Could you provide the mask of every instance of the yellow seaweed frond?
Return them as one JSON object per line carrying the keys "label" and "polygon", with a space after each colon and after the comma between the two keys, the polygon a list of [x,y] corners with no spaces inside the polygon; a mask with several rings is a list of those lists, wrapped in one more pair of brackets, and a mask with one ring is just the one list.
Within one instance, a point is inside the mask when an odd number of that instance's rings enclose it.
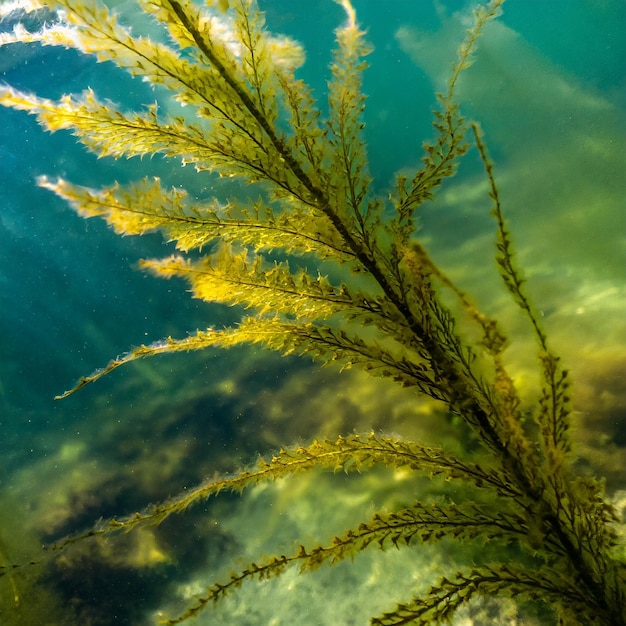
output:
{"label": "yellow seaweed frond", "polygon": [[190,282],[195,297],[211,302],[216,302],[256,309],[259,315],[267,313],[291,315],[296,319],[325,319],[357,304],[345,285],[333,286],[324,275],[312,276],[302,269],[296,272],[286,262],[269,264],[259,255],[254,256],[246,251],[235,252],[227,246],[221,246],[217,252],[194,263],[180,257],[172,257],[163,260],[143,261],[141,265],[157,275],[168,277],[176,275],[184,278]]}
{"label": "yellow seaweed frond", "polygon": [[164,188],[159,178],[143,179],[126,187],[116,184],[98,190],[75,184],[60,178],[54,181],[43,176],[38,178],[38,184],[62,197],[83,217],[102,217],[118,234],[140,235],[153,230],[161,230],[169,241],[174,241],[180,250],[200,249],[215,240],[251,247],[256,251],[281,249],[290,254],[315,253],[320,259],[332,258],[342,263],[351,261],[355,256],[338,238],[324,216],[305,214],[303,208],[293,202],[289,211],[277,212],[262,202],[247,204],[234,199],[223,203],[214,198],[204,203],[189,201],[187,191],[179,187]]}
{"label": "yellow seaweed frond", "polygon": [[477,595],[502,595],[522,598],[526,600],[548,599],[553,603],[563,603],[583,615],[588,614],[587,598],[576,589],[570,576],[546,566],[540,571],[534,570],[529,572],[525,564],[513,562],[505,564],[496,563],[473,569],[468,572],[457,572],[455,576],[441,578],[426,594],[414,598],[410,601],[399,605],[392,611],[372,620],[374,626],[393,626],[410,623],[422,626],[449,621],[459,607],[465,604]]}

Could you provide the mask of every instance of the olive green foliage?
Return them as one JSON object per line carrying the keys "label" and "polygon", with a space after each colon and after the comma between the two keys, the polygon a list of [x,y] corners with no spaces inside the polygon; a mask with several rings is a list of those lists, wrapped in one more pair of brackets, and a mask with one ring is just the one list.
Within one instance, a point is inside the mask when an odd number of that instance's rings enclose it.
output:
{"label": "olive green foliage", "polygon": [[[60,550],[88,537],[161,521],[212,495],[321,468],[362,472],[379,465],[438,476],[470,486],[474,501],[417,502],[406,509],[380,512],[324,544],[259,561],[207,589],[185,613],[167,623],[182,622],[251,579],[266,580],[295,565],[304,572],[351,557],[369,547],[399,547],[450,538],[514,546],[519,560],[477,563],[472,569],[450,572],[422,595],[407,599],[371,622],[378,625],[440,623],[475,595],[503,595],[552,605],[558,623],[626,625],[626,565],[618,559],[614,511],[605,498],[601,482],[574,474],[568,374],[553,351],[526,294],[502,211],[492,167],[478,127],[465,121],[454,98],[458,76],[470,65],[473,48],[485,24],[499,13],[503,0],[492,0],[477,9],[434,117],[435,140],[426,144],[421,167],[412,177],[399,177],[389,198],[374,195],[363,136],[361,78],[369,48],[348,0],[340,0],[348,19],[336,32],[337,45],[330,71],[327,120],[317,107],[310,89],[294,74],[303,53],[294,41],[269,35],[254,0],[219,3],[224,15],[185,0],[140,0],[141,8],[168,29],[169,44],[131,34],[105,7],[91,0],[43,0],[43,6],[64,11],[58,21],[35,33],[19,29],[4,40],[71,46],[170,90],[194,115],[174,116],[154,105],[130,114],[100,101],[91,91],[53,101],[3,87],[0,102],[36,115],[48,130],[69,129],[89,148],[101,156],[128,157],[158,153],[256,185],[260,200],[195,201],[181,188],[167,188],[154,179],[93,190],[62,180],[40,179],[40,184],[65,198],[83,217],[101,216],[121,235],[159,230],[182,252],[164,260],[143,261],[143,267],[160,276],[185,278],[198,299],[243,306],[248,313],[233,328],[199,330],[185,339],[169,339],[135,348],[79,382],[61,398],[128,362],[157,354],[252,343],[285,353],[308,355],[323,364],[361,367],[444,403],[449,413],[465,422],[482,446],[481,455],[464,458],[435,447],[380,434],[346,436],[284,449],[245,472],[208,482],[134,516],[110,520],[55,547]],[[504,364],[505,337],[497,322],[483,314],[433,261],[416,235],[415,212],[453,174],[468,145],[468,133],[476,145],[485,167],[495,222],[497,268],[509,293],[528,321],[537,342],[541,394],[523,416],[518,390]],[[472,344],[458,329],[459,314],[475,325],[477,341]],[[315,270],[323,264],[332,268],[332,279]],[[205,250],[191,259],[181,253]]]}

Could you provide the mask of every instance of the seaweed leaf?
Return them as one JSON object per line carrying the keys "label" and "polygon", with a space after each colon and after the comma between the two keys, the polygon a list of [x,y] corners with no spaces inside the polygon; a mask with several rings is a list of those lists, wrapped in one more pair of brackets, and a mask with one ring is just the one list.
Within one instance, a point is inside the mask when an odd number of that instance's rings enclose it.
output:
{"label": "seaweed leaf", "polygon": [[[192,506],[224,491],[240,492],[254,485],[320,469],[349,472],[362,472],[378,465],[394,469],[407,468],[425,473],[432,477],[442,475],[448,480],[466,481],[478,488],[508,499],[513,502],[522,496],[514,485],[504,482],[498,472],[471,462],[464,462],[440,448],[432,447],[387,436],[380,436],[372,433],[367,436],[352,435],[334,440],[326,439],[315,440],[309,445],[279,450],[268,462],[262,456],[255,467],[240,471],[230,476],[213,478],[168,500],[126,517],[104,520],[88,531],[62,540],[52,547],[52,551],[58,551],[86,538],[121,531],[127,532],[140,525],[158,525],[172,515],[182,513]],[[492,523],[495,528],[499,523],[502,531],[508,523],[511,534],[527,535],[523,518],[510,513],[498,513]],[[476,527],[462,510],[457,510],[453,513],[460,521],[460,526],[465,523],[470,534],[476,531]],[[452,509],[446,518],[451,522]],[[487,520],[489,516],[483,512],[483,519]],[[519,523],[519,529],[515,529],[514,522]]]}
{"label": "seaweed leaf", "polygon": [[179,187],[164,189],[158,178],[146,179],[126,187],[117,184],[97,190],[73,184],[63,179],[52,181],[43,176],[38,179],[39,186],[52,191],[65,200],[83,217],[102,217],[118,234],[140,235],[153,230],[161,230],[170,241],[176,241],[178,249],[186,252],[195,248],[200,249],[215,240],[252,247],[255,251],[281,249],[290,254],[314,253],[321,259],[331,258],[342,263],[349,263],[355,256],[336,236],[323,215],[313,216],[310,210],[305,214],[303,207],[293,204],[289,210],[277,213],[262,202],[247,205],[233,198],[224,204],[214,198],[205,203],[189,203],[187,192]]}

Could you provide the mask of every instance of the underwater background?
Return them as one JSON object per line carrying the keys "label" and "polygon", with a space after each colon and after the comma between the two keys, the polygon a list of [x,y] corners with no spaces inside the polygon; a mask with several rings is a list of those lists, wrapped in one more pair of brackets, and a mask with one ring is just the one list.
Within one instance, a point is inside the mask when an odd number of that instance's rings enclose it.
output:
{"label": "underwater background", "polygon": [[[217,472],[230,472],[283,445],[324,435],[383,430],[455,448],[455,428],[430,403],[387,382],[353,371],[321,369],[307,361],[244,348],[165,357],[131,364],[61,402],[52,398],[132,346],[238,320],[240,311],[192,300],[184,283],[159,280],[136,269],[140,258],[165,257],[172,249],[159,235],[120,239],[103,222],[81,219],[58,198],[34,185],[37,175],[62,176],[77,184],[97,186],[155,176],[205,198],[237,193],[237,185],[167,159],[99,160],[65,132],[47,134],[27,114],[1,108],[0,127],[0,563],[23,563],[35,557],[39,545],[91,526],[98,518],[130,513],[194,485]],[[626,502],[626,2],[622,0],[506,0],[503,17],[488,26],[471,69],[462,78],[458,95],[464,114],[480,123],[495,164],[495,175],[529,289],[553,344],[573,373],[580,469],[605,476],[609,495]],[[259,487],[240,496],[222,495],[160,526],[64,553],[37,581],[27,568],[0,579],[0,624],[142,625],[179,611],[196,592],[258,556],[325,541],[384,505],[437,493],[445,487],[383,470],[362,476],[320,475]],[[474,3],[448,0],[353,0],[358,17],[374,47],[363,87],[368,97],[365,115],[370,167],[378,192],[385,194],[399,171],[413,172],[419,165],[422,141],[431,138],[435,93],[443,89]],[[440,546],[363,554],[350,562],[303,577],[293,570],[270,582],[249,585],[198,617],[197,625],[360,625],[437,578],[441,565],[470,560],[477,546],[445,543]],[[512,341],[507,356],[524,396],[534,392],[534,344],[500,283],[493,261],[494,229],[482,166],[472,149],[457,174],[421,212],[421,236],[437,261],[491,314],[501,319]],[[20,44],[0,48],[0,81],[51,98],[88,88],[128,108],[156,100],[150,87],[111,66],[72,51]],[[335,28],[346,18],[332,0],[261,0],[269,29],[302,41],[308,58],[298,74],[315,87],[322,108]],[[458,615],[457,624],[490,624],[496,611],[501,624],[541,623],[542,617],[485,601]],[[109,2],[129,24],[142,19],[133,2]],[[20,16],[0,1],[0,30],[10,31]]]}

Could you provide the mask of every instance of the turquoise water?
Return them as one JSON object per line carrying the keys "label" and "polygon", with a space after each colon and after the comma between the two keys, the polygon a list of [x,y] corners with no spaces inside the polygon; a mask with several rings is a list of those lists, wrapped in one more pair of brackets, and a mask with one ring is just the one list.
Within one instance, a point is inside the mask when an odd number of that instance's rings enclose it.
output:
{"label": "turquoise water", "polygon": [[[249,461],[258,453],[313,436],[381,428],[443,440],[454,437],[404,393],[354,373],[321,372],[307,362],[244,349],[164,358],[128,366],[60,403],[52,398],[131,346],[237,320],[239,312],[191,300],[184,284],[150,277],[137,270],[138,259],[167,256],[173,249],[157,235],[120,239],[101,222],[81,220],[57,198],[33,184],[43,174],[95,186],[153,175],[203,196],[228,193],[221,180],[162,159],[98,160],[64,132],[48,135],[25,113],[1,108],[0,113],[0,403],[1,549],[10,563],[28,560],[37,544],[86,527],[100,517],[128,513],[165,498],[219,470],[226,471]],[[626,465],[626,322],[624,317],[626,265],[626,4],[621,0],[507,0],[503,17],[487,29],[473,68],[463,78],[458,96],[467,115],[480,122],[496,165],[496,175],[532,293],[556,346],[574,371],[585,461],[606,475],[611,491],[623,490]],[[122,543],[120,558],[65,563],[44,581],[41,605],[26,613],[14,603],[5,613],[36,624],[142,624],[225,571],[233,558],[253,559],[262,551],[290,550],[296,536],[314,543],[370,514],[373,500],[389,498],[377,478],[340,479],[337,488],[346,505],[324,514],[312,503],[290,504],[298,488],[271,487],[243,500],[226,497],[164,526],[155,537]],[[421,142],[430,138],[434,92],[443,88],[455,49],[463,36],[466,2],[422,0],[353,1],[374,49],[364,84],[370,167],[378,190],[386,194],[395,173],[418,166]],[[247,591],[213,617],[218,624],[362,624],[410,591],[418,576],[410,556],[385,556],[357,568],[339,568],[307,584],[307,576]],[[514,338],[520,332],[514,315],[509,317],[492,263],[492,227],[480,163],[472,152],[457,175],[421,215],[422,235],[439,260],[491,313],[502,313]],[[89,87],[126,107],[154,101],[154,92],[122,72],[71,51],[28,44],[0,47],[2,81],[51,98]],[[340,7],[328,0],[262,2],[270,29],[302,41],[308,60],[300,72],[323,101],[334,28],[344,20]],[[529,376],[532,347],[510,351],[513,368],[523,385]],[[323,500],[333,482],[324,480],[311,487],[312,501]],[[132,3],[115,3],[131,23],[138,19]],[[9,14],[0,22],[3,32],[11,29],[17,18]],[[391,566],[410,574],[386,579]],[[28,584],[16,578],[18,597]]]}

